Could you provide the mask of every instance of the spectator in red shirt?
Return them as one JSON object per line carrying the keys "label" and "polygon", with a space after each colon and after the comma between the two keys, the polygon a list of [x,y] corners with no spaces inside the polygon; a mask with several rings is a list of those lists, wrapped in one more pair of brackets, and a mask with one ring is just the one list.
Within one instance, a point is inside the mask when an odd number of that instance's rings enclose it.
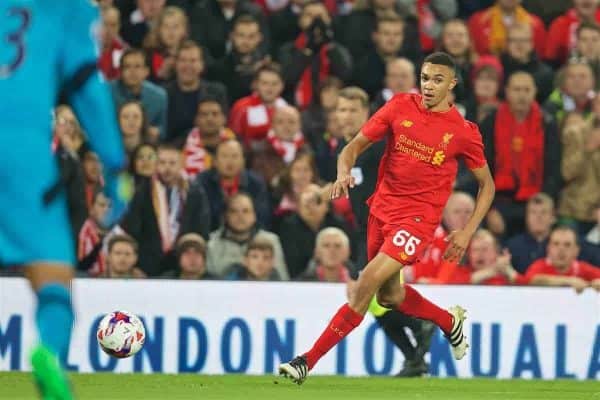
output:
{"label": "spectator in red shirt", "polygon": [[102,50],[99,58],[98,65],[104,76],[108,80],[112,80],[118,78],[120,73],[119,68],[120,60],[123,50],[128,46],[119,35],[120,25],[120,11],[115,7],[109,7],[102,10],[102,33],[101,38]]}
{"label": "spectator in red shirt", "polygon": [[252,95],[242,98],[235,102],[230,112],[228,125],[242,140],[245,145],[251,147],[257,142],[263,141],[271,127],[272,119],[276,108],[288,104],[280,97],[284,88],[283,79],[279,67],[273,64],[262,66],[258,71],[257,70],[253,83],[255,91]]}
{"label": "spectator in red shirt", "polygon": [[577,37],[576,32],[579,25],[583,22],[595,22],[600,23],[600,11],[597,0],[573,0],[574,7],[553,21],[548,31],[547,41],[544,54],[544,58],[557,65],[563,64],[571,54],[577,43]]}
{"label": "spectator in red shirt", "polygon": [[525,278],[530,285],[551,286],[570,286],[580,293],[587,287],[591,287],[600,292],[600,268],[582,261],[577,261],[580,248],[575,230],[570,227],[564,226],[559,226],[552,231],[549,241],[547,251],[547,258],[535,261],[528,269]]}
{"label": "spectator in red shirt", "polygon": [[457,266],[452,273],[444,283],[453,284],[496,285],[522,284],[525,283],[523,277],[516,272],[510,263],[511,257],[509,251],[499,252],[499,246],[497,240],[491,232],[480,228],[474,235],[471,241],[468,252],[468,264],[465,266]]}
{"label": "spectator in red shirt", "polygon": [[186,14],[179,7],[170,6],[162,10],[151,30],[144,41],[144,47],[148,53],[148,58],[150,66],[150,79],[158,84],[169,80],[173,77],[174,71],[176,54],[179,48],[188,35],[188,20]]}
{"label": "spectator in red shirt", "polygon": [[539,57],[543,56],[546,37],[544,24],[540,18],[535,15],[528,12],[520,5],[521,0],[497,0],[495,5],[484,10],[475,13],[469,19],[469,27],[476,49],[479,54],[487,54],[489,53],[498,55],[507,48],[508,28],[516,23],[521,23],[531,25],[534,35],[535,50]]}

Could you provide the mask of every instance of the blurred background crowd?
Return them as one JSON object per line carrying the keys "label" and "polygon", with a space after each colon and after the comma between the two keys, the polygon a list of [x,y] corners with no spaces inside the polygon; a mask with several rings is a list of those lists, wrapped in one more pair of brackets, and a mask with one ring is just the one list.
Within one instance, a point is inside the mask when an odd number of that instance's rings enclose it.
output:
{"label": "blurred background crowd", "polygon": [[600,12],[598,0],[321,0],[101,0],[101,27],[99,67],[110,86],[136,192],[120,225],[109,231],[100,224],[110,204],[102,192],[102,165],[86,141],[86,135],[68,104],[56,107],[52,147],[67,183],[79,275],[92,277],[351,282],[366,262],[366,200],[375,187],[378,163],[387,145],[379,142],[360,158],[352,172],[358,182],[349,199],[329,200],[323,189],[336,178],[336,156],[369,117],[397,93],[418,93],[418,74],[424,56],[439,49],[455,57],[459,81],[452,100],[463,115],[479,124],[497,191],[495,203],[461,263],[447,263],[442,257],[448,232],[463,227],[473,210],[477,184],[463,165],[459,165],[455,192],[450,198],[435,240],[419,263],[405,269],[405,281],[440,284],[524,284],[600,288],[600,96]]}

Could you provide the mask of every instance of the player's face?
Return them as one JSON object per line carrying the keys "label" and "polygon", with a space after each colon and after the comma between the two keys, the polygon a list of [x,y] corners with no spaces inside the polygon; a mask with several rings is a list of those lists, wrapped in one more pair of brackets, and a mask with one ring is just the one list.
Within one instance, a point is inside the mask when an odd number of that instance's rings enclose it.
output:
{"label": "player's face", "polygon": [[200,274],[204,272],[205,268],[205,260],[203,255],[196,248],[190,247],[181,254],[179,262],[182,272],[190,274]]}
{"label": "player's face", "polygon": [[373,40],[379,51],[384,54],[391,55],[396,55],[402,46],[404,37],[404,27],[403,23],[397,22],[386,22],[384,23],[380,23],[378,29],[373,35]]}
{"label": "player's face", "polygon": [[158,151],[157,173],[164,184],[171,186],[176,184],[181,175],[181,156],[180,152],[170,149],[163,149]]}
{"label": "player's face", "polygon": [[159,34],[161,42],[168,48],[173,48],[179,45],[180,43],[185,37],[187,33],[186,31],[185,22],[182,15],[172,15],[166,16],[163,20],[161,25],[159,29]]}
{"label": "player's face", "polygon": [[204,69],[204,61],[199,48],[188,48],[180,51],[175,63],[175,69],[177,80],[184,84],[187,84],[195,82],[199,79]]}
{"label": "player's face", "polygon": [[98,223],[104,220],[105,217],[110,205],[108,198],[101,193],[99,193],[95,198],[92,206],[90,210],[90,215],[92,219]]}
{"label": "player's face", "polygon": [[564,231],[560,230],[554,232],[550,237],[547,249],[548,257],[551,264],[558,268],[568,268],[576,259],[579,253],[579,248],[577,244],[575,234],[570,231]]}
{"label": "player's face", "polygon": [[357,134],[368,118],[368,108],[363,106],[359,99],[350,99],[339,97],[336,110],[336,115],[344,137],[348,139],[352,138]]}
{"label": "player's face", "polygon": [[452,70],[447,66],[429,63],[425,63],[421,70],[421,91],[423,95],[423,100],[424,104],[427,108],[431,109],[439,105],[446,101],[449,93],[454,87],[456,84],[456,79]]}
{"label": "player's face", "polygon": [[316,250],[316,257],[321,265],[325,267],[337,267],[348,261],[349,255],[349,249],[344,239],[337,235],[330,234],[323,237]]}
{"label": "player's face", "polygon": [[283,140],[292,141],[296,133],[300,132],[300,114],[294,109],[286,107],[282,107],[277,110],[273,118],[272,127],[276,136]]}
{"label": "player's face", "polygon": [[274,268],[274,260],[273,255],[271,251],[265,250],[254,249],[249,251],[245,257],[244,264],[245,266],[252,276],[258,279],[268,279],[269,275],[270,275]]}
{"label": "player's face", "polygon": [[468,49],[470,44],[470,36],[467,27],[463,23],[455,22],[447,23],[442,33],[442,41],[444,49],[450,54],[454,56],[464,56]]}
{"label": "player's face", "polygon": [[230,179],[240,175],[243,169],[245,160],[244,161],[243,151],[241,145],[234,141],[228,141],[228,142],[220,145],[217,149],[215,160],[215,167],[221,177]]}
{"label": "player's face", "polygon": [[137,152],[135,160],[135,171],[139,176],[149,177],[153,176],[156,171],[157,159],[157,155],[155,150],[150,146],[144,146]]}
{"label": "player's face", "polygon": [[554,212],[549,204],[542,203],[542,204],[531,203],[527,206],[526,215],[526,224],[528,232],[534,236],[548,234],[555,221]]}
{"label": "player's face", "polygon": [[268,71],[263,71],[258,77],[256,81],[256,89],[260,98],[266,103],[271,103],[275,101],[281,94],[283,90],[283,83],[280,77],[276,74]]}
{"label": "player's face", "polygon": [[486,268],[493,267],[496,261],[498,255],[495,244],[491,239],[483,237],[484,238],[477,238],[472,241],[469,250],[469,263],[474,270],[480,270]]}
{"label": "player's face", "polygon": [[258,23],[241,23],[236,25],[234,30],[232,33],[232,44],[236,51],[241,54],[248,54],[256,50],[262,39],[262,35]]}
{"label": "player's face", "polygon": [[121,274],[130,273],[137,261],[137,255],[131,244],[124,242],[118,242],[113,245],[111,250],[108,254],[108,264],[110,272]]}
{"label": "player's face", "polygon": [[250,231],[256,223],[256,215],[254,207],[251,200],[244,196],[239,196],[234,199],[229,206],[225,214],[225,216],[227,227],[236,233],[244,233]]}
{"label": "player's face", "polygon": [[202,135],[209,136],[213,136],[218,135],[225,125],[225,116],[220,105],[215,102],[207,102],[209,101],[201,103],[198,107],[198,112],[196,118],[196,123]]}
{"label": "player's face", "polygon": [[302,191],[305,189],[313,182],[314,176],[313,170],[309,160],[306,156],[299,158],[292,163],[290,167],[290,177],[292,185],[293,190],[297,193]]}

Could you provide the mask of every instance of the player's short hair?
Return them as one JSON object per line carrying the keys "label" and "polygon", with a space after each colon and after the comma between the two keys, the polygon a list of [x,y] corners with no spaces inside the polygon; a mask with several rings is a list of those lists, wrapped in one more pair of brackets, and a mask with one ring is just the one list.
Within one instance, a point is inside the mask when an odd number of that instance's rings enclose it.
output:
{"label": "player's short hair", "polygon": [[193,49],[197,49],[203,62],[204,62],[204,53],[203,48],[194,41],[192,40],[187,39],[186,41],[185,39],[177,49],[176,54],[176,58],[180,58],[179,57],[182,51],[187,50]]}
{"label": "player's short hair", "polygon": [[575,238],[575,242],[577,246],[580,246],[580,241],[578,233],[575,228],[569,225],[562,224],[554,227],[552,229],[549,235],[549,239],[557,232],[571,232]]}
{"label": "player's short hair", "polygon": [[343,98],[349,100],[358,100],[363,108],[369,108],[369,97],[367,93],[362,89],[356,86],[350,86],[342,89],[338,94],[338,98]]}
{"label": "player's short hair", "polygon": [[233,24],[233,31],[238,25],[245,24],[254,24],[258,25],[260,30],[260,25],[258,19],[252,15],[248,14],[244,14],[235,19],[235,20]]}
{"label": "player's short hair", "polygon": [[245,252],[245,255],[248,256],[251,251],[256,250],[256,251],[269,252],[273,256],[275,252],[273,242],[268,238],[262,235],[258,234],[257,236],[250,241]]}
{"label": "player's short hair", "polygon": [[282,82],[284,81],[280,66],[276,63],[272,62],[268,63],[267,63],[262,66],[256,71],[254,76],[254,80],[258,80],[259,79],[261,74],[267,72],[269,72],[277,75]]}
{"label": "player's short hair", "polygon": [[108,242],[108,252],[110,253],[115,245],[119,243],[126,243],[130,245],[133,249],[136,254],[138,251],[138,244],[136,240],[131,236],[125,233],[121,234],[118,234],[111,237]]}
{"label": "player's short hair", "polygon": [[433,53],[429,55],[424,59],[424,63],[428,63],[436,65],[443,65],[449,67],[452,71],[456,71],[456,64],[452,56],[447,53],[440,51]]}
{"label": "player's short hair", "polygon": [[592,30],[597,32],[600,33],[600,25],[594,22],[590,21],[584,21],[577,27],[576,32],[576,36],[579,37],[582,31],[587,30]]}
{"label": "player's short hair", "polygon": [[404,24],[405,22],[403,18],[396,14],[386,14],[376,19],[375,31],[379,30],[382,24],[388,23],[395,24]]}
{"label": "player's short hair", "polygon": [[547,205],[553,212],[555,209],[555,203],[552,197],[545,193],[541,192],[539,192],[530,198],[527,202],[527,208],[531,205]]}
{"label": "player's short hair", "polygon": [[350,241],[347,235],[344,231],[339,228],[335,227],[328,227],[323,229],[317,234],[315,242],[315,247],[319,247],[326,236],[336,236],[342,239],[343,243],[346,248],[350,248]]}
{"label": "player's short hair", "polygon": [[122,68],[123,65],[127,57],[133,56],[134,55],[138,55],[142,57],[144,65],[148,66],[147,56],[145,51],[143,49],[132,47],[130,47],[125,50],[122,55],[120,61],[120,67]]}

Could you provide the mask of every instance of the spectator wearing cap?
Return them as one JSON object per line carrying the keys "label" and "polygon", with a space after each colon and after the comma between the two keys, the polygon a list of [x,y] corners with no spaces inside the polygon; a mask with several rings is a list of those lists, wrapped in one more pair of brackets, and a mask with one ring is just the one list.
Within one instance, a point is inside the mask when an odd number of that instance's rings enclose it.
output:
{"label": "spectator wearing cap", "polygon": [[265,184],[261,177],[245,168],[245,159],[241,143],[233,139],[229,139],[221,142],[217,145],[213,167],[197,176],[194,185],[202,185],[208,197],[211,213],[211,231],[218,229],[222,222],[227,200],[231,197],[241,192],[246,193],[252,198],[255,207],[258,224],[262,227],[270,227],[270,214],[269,195]]}
{"label": "spectator wearing cap", "polygon": [[204,98],[199,100],[194,125],[191,131],[188,133],[183,146],[184,160],[184,170],[189,181],[193,180],[198,174],[210,169],[213,165],[217,146],[220,142],[236,138],[235,132],[225,126],[226,120],[226,116],[222,104],[214,98]]}
{"label": "spectator wearing cap", "polygon": [[263,143],[267,134],[271,127],[272,118],[277,107],[287,105],[287,103],[281,96],[284,89],[284,82],[279,67],[273,64],[269,64],[260,68],[255,74],[253,82],[254,92],[250,95],[242,98],[234,103],[229,115],[228,125],[241,139],[245,146],[251,148],[257,144]]}
{"label": "spectator wearing cap", "polygon": [[480,123],[492,112],[496,110],[500,102],[499,98],[499,94],[503,79],[503,68],[501,63],[496,57],[487,55],[479,57],[472,68],[470,81],[473,89],[471,94],[465,102],[466,112],[466,119]]}
{"label": "spectator wearing cap", "polygon": [[304,4],[298,23],[302,31],[293,42],[285,43],[279,51],[278,59],[282,66],[283,77],[290,94],[287,98],[293,98],[296,106],[303,110],[310,106],[316,99],[319,87],[328,76],[335,76],[343,81],[347,81],[351,78],[353,65],[351,55],[344,46],[335,41],[331,25],[332,21],[329,13],[324,4],[318,1],[309,1]]}
{"label": "spectator wearing cap", "polygon": [[317,234],[313,258],[309,262],[307,268],[298,279],[302,280],[324,282],[337,282],[344,283],[349,281],[352,267],[350,260],[350,240],[344,231],[338,228],[333,227],[329,227],[323,229]]}
{"label": "spectator wearing cap", "polygon": [[497,111],[489,115],[480,125],[485,149],[485,155],[495,180],[496,196],[488,220],[488,227],[496,234],[510,236],[522,231],[525,214],[525,205],[528,200],[539,192],[545,192],[553,198],[557,197],[561,182],[560,169],[561,149],[556,124],[553,118],[546,113],[535,100],[536,92],[535,82],[529,73],[518,71],[508,78],[505,91],[507,100],[502,102]]}
{"label": "spectator wearing cap", "polygon": [[543,21],[535,15],[528,12],[520,4],[522,0],[497,0],[494,5],[484,10],[477,12],[470,17],[468,22],[471,38],[473,38],[476,50],[480,54],[492,54],[499,55],[506,49],[507,45],[508,30],[513,24],[520,23],[530,25],[533,32],[535,50],[539,57],[543,57],[546,37],[546,33]]}
{"label": "spectator wearing cap", "polygon": [[529,266],[536,260],[545,257],[548,240],[552,227],[556,221],[555,207],[553,199],[545,193],[538,193],[529,199],[526,206],[525,217],[525,231],[509,238],[506,243],[506,247],[511,255],[512,264],[518,272],[524,274]]}
{"label": "spectator wearing cap", "polygon": [[526,281],[531,285],[548,286],[568,286],[574,289],[579,293],[590,287],[600,292],[600,268],[582,261],[577,260],[580,250],[577,238],[577,233],[572,228],[565,226],[560,226],[553,229],[550,235],[547,250],[547,257],[538,260],[528,267],[525,277]]}
{"label": "spectator wearing cap", "polygon": [[99,68],[102,72],[104,77],[108,80],[112,80],[118,78],[119,74],[119,69],[120,59],[123,52],[127,45],[119,34],[121,25],[120,20],[120,12],[118,8],[111,6],[101,10],[102,24],[102,31],[101,42],[102,48],[98,63]]}
{"label": "spectator wearing cap", "polygon": [[560,65],[567,61],[572,52],[575,48],[578,41],[576,33],[577,28],[585,23],[600,23],[600,11],[597,0],[573,0],[573,7],[555,19],[551,24],[548,31],[547,41],[544,54],[544,58],[556,65]]}
{"label": "spectator wearing cap", "polygon": [[116,234],[109,239],[107,247],[106,266],[106,277],[116,279],[145,278],[144,272],[136,268],[138,260],[138,243],[131,236],[124,234]]}
{"label": "spectator wearing cap", "polygon": [[262,237],[256,237],[250,241],[246,249],[241,263],[235,263],[231,268],[231,272],[227,279],[243,281],[281,281],[279,273],[275,268],[274,248],[273,244],[268,238]]}
{"label": "spectator wearing cap", "polygon": [[226,278],[232,271],[233,265],[241,263],[249,243],[253,240],[260,237],[270,241],[274,249],[275,268],[283,281],[289,279],[280,241],[276,234],[259,228],[255,208],[255,204],[250,196],[244,193],[237,193],[227,200],[224,212],[224,222],[222,226],[210,234],[208,245],[207,267],[209,272],[220,278]]}
{"label": "spectator wearing cap", "polygon": [[506,77],[510,76],[517,71],[524,71],[529,73],[533,76],[536,86],[538,89],[536,99],[541,105],[553,90],[554,78],[554,74],[551,67],[542,62],[533,49],[533,33],[529,24],[514,24],[507,30],[507,43],[506,50],[502,53],[500,58],[504,69],[504,73]]}
{"label": "spectator wearing cap", "polygon": [[591,113],[592,100],[594,97],[595,78],[592,69],[586,60],[574,58],[570,60],[563,70],[562,75],[559,80],[559,85],[550,95],[544,104],[545,110],[554,116],[557,123],[561,124],[567,113],[574,111],[582,113],[587,117]]}
{"label": "spectator wearing cap", "polygon": [[377,93],[371,105],[371,111],[374,113],[388,101],[397,93],[419,93],[416,83],[415,66],[408,58],[399,57],[391,59],[386,63],[385,70],[384,84],[382,89]]}
{"label": "spectator wearing cap", "polygon": [[167,96],[166,92],[163,88],[152,83],[147,80],[150,72],[148,66],[145,51],[134,48],[129,48],[123,54],[121,58],[120,73],[120,78],[111,83],[112,94],[115,104],[119,106],[129,100],[139,100],[142,104],[147,117],[151,132],[150,136],[154,138],[160,137],[165,138],[167,130]]}
{"label": "spectator wearing cap", "polygon": [[454,89],[457,102],[462,102],[466,99],[468,94],[472,89],[471,74],[471,70],[478,57],[473,45],[466,23],[460,19],[451,19],[443,25],[440,38],[439,49],[451,55],[455,61],[457,70],[457,84]]}
{"label": "spectator wearing cap", "polygon": [[172,278],[186,280],[210,280],[216,278],[206,270],[206,243],[202,236],[195,233],[188,233],[180,237],[177,241],[175,249],[177,260],[177,269],[168,271],[162,276],[166,278]]}
{"label": "spectator wearing cap", "polygon": [[203,79],[206,63],[203,49],[193,41],[187,40],[176,50],[174,67],[175,79],[166,86],[168,98],[168,131],[166,140],[179,146],[183,143],[188,132],[193,128],[197,114],[199,102],[205,99],[211,99],[218,102],[223,110],[228,104],[227,88],[222,83]]}

